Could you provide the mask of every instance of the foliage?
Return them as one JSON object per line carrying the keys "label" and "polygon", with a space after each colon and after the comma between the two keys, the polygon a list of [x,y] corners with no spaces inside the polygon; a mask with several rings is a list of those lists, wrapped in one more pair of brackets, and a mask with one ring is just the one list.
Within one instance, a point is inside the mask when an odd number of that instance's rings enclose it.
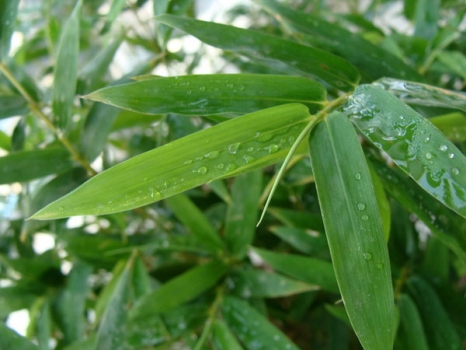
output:
{"label": "foliage", "polygon": [[[248,28],[197,20],[192,0],[127,1],[45,1],[26,6],[17,0],[3,0],[0,9],[0,118],[14,125],[13,132],[0,132],[1,233],[0,244],[0,315],[4,321],[14,310],[29,309],[30,321],[25,338],[0,323],[0,349],[362,349],[464,349],[466,342],[466,219],[466,156],[465,33],[466,7],[461,0],[405,0],[402,20],[411,24],[413,34],[381,27],[378,19],[399,1],[371,1],[363,11],[355,0],[349,2],[348,12],[338,13],[325,1],[288,1],[256,0],[249,7],[236,7],[228,13],[231,22],[247,19]],[[124,45],[145,56],[119,77],[109,68]],[[190,34],[205,44],[196,52],[169,50],[171,44],[187,39]],[[211,46],[219,49],[213,74],[198,74]],[[54,237],[55,247],[40,252],[34,243],[43,234]],[[22,44],[10,52],[12,33],[23,38]],[[156,19],[139,17],[150,8]]]}

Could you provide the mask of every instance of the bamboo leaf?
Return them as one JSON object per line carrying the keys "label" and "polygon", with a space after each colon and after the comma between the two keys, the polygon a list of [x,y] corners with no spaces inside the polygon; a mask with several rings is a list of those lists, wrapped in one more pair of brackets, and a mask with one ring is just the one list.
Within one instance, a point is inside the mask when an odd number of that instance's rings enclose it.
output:
{"label": "bamboo leaf", "polygon": [[232,330],[245,346],[248,350],[260,350],[281,349],[298,350],[298,347],[293,343],[277,328],[262,315],[247,303],[239,299],[232,297],[225,297],[221,308],[223,317],[231,330]]}
{"label": "bamboo leaf", "polygon": [[78,0],[71,15],[65,23],[59,42],[57,51],[56,64],[54,70],[54,81],[52,91],[52,102],[53,112],[57,120],[59,126],[64,130],[69,130],[72,122],[72,110],[76,89],[78,61],[79,45],[79,22],[82,0]]}
{"label": "bamboo leaf", "polygon": [[369,169],[355,130],[348,119],[342,113],[333,112],[325,120],[318,124],[311,135],[309,146],[312,165],[321,209],[335,273],[344,304],[353,327],[364,349],[392,349],[394,317],[393,294],[390,271],[390,264],[381,219]]}
{"label": "bamboo leaf", "polygon": [[400,313],[400,327],[399,327],[395,344],[401,349],[424,350],[428,350],[429,348],[422,322],[416,306],[410,297],[405,294],[401,294],[397,301]]}
{"label": "bamboo leaf", "polygon": [[271,232],[292,246],[299,251],[308,255],[315,255],[323,251],[328,251],[328,247],[327,240],[324,234],[317,231],[301,229],[300,228],[283,226],[275,226],[271,228]]}
{"label": "bamboo leaf", "polygon": [[14,30],[16,18],[18,10],[19,0],[3,0],[0,9],[0,61],[4,60],[8,56],[10,47],[11,36]]}
{"label": "bamboo leaf", "polygon": [[131,318],[136,319],[143,318],[151,315],[165,312],[173,309],[198,296],[209,289],[213,287],[226,272],[229,267],[222,262],[215,259],[210,262],[196,267],[181,275],[174,278],[154,291],[142,297],[134,307],[131,312]]}
{"label": "bamboo leaf", "polygon": [[166,202],[167,204],[173,211],[187,229],[191,231],[198,241],[212,252],[218,252],[222,250],[224,245],[214,227],[210,223],[206,217],[201,211],[186,195],[180,194],[179,195],[168,198]]}
{"label": "bamboo leaf", "polygon": [[3,322],[0,322],[0,349],[17,350],[39,350],[39,348],[27,339],[21,336],[11,329],[6,326]]}
{"label": "bamboo leaf", "polygon": [[399,98],[406,103],[411,104],[427,106],[434,106],[459,109],[466,112],[466,95],[462,93],[443,89],[433,86],[409,81],[387,78],[383,78],[376,81],[373,85],[383,88]]}
{"label": "bamboo leaf", "polygon": [[461,142],[466,141],[466,115],[460,112],[455,112],[447,114],[430,118],[429,121],[436,127],[449,139],[454,142]]}
{"label": "bamboo leaf", "polygon": [[12,116],[23,115],[28,111],[27,103],[22,96],[0,96],[0,119],[8,118]]}
{"label": "bamboo leaf", "polygon": [[350,97],[346,106],[345,110],[353,122],[370,141],[379,148],[387,153],[398,166],[411,177],[426,191],[442,203],[466,218],[466,176],[466,157],[439,131],[426,119],[392,95],[376,86],[366,85],[361,85],[356,90],[355,94]]}
{"label": "bamboo leaf", "polygon": [[438,60],[444,64],[453,72],[464,79],[466,79],[466,71],[465,73],[466,65],[466,56],[462,52],[458,51],[442,51],[437,56]]}
{"label": "bamboo leaf", "polygon": [[298,104],[290,104],[245,115],[193,134],[128,160],[96,176],[68,195],[54,202],[34,215],[33,219],[48,219],[87,214],[107,214],[136,208],[179,193],[207,182],[239,174],[261,166],[266,166],[282,160],[305,125],[309,115],[306,107]]}
{"label": "bamboo leaf", "polygon": [[197,75],[170,77],[155,77],[123,85],[103,88],[84,97],[89,99],[106,103],[117,107],[142,113],[155,114],[174,113],[188,115],[208,115],[226,113],[247,113],[282,104],[295,102],[307,105],[312,113],[322,109],[326,102],[326,90],[321,84],[307,78],[286,76],[247,74],[214,74],[210,75]]}
{"label": "bamboo leaf", "polygon": [[359,80],[359,73],[353,66],[343,59],[327,52],[270,35],[250,30],[243,29],[221,24],[168,15],[157,16],[159,22],[184,31],[196,37],[200,40],[209,45],[250,57],[254,60],[265,62],[271,61],[280,62],[290,68],[316,77],[341,90],[347,91],[352,90]]}
{"label": "bamboo leaf", "polygon": [[104,34],[109,31],[112,25],[124,7],[126,2],[125,0],[113,0],[109,11],[106,16],[106,18],[105,23],[100,33],[100,34]]}
{"label": "bamboo leaf", "polygon": [[315,41],[324,48],[346,59],[372,78],[375,79],[385,76],[395,77],[422,81],[423,77],[397,57],[379,46],[373,44],[362,37],[361,35],[355,34],[335,23],[328,22],[322,19],[322,15],[312,15],[291,9],[289,6],[281,5],[274,1],[268,0],[255,0],[264,8],[274,14],[277,20],[285,23],[287,28],[290,28],[295,32],[306,34],[311,36],[311,42]]}
{"label": "bamboo leaf", "polygon": [[216,350],[241,350],[243,349],[234,335],[223,320],[218,319],[213,326],[213,340],[212,340]]}
{"label": "bamboo leaf", "polygon": [[261,192],[262,173],[258,171],[254,171],[237,177],[232,187],[232,202],[228,208],[225,230],[225,239],[232,254],[239,259],[243,258],[246,254],[248,247],[252,242],[254,238],[258,213],[258,203]]}
{"label": "bamboo leaf", "polygon": [[273,268],[287,275],[312,285],[318,286],[325,290],[338,293],[338,288],[332,265],[328,262],[320,259],[312,258],[290,254],[277,253],[257,248],[253,248],[252,251],[256,253],[269,265]]}
{"label": "bamboo leaf", "polygon": [[69,153],[63,149],[40,149],[42,150],[27,151],[19,152],[0,157],[0,183],[2,184],[16,182],[23,182],[28,181],[48,175],[63,172],[72,168],[72,164]]}

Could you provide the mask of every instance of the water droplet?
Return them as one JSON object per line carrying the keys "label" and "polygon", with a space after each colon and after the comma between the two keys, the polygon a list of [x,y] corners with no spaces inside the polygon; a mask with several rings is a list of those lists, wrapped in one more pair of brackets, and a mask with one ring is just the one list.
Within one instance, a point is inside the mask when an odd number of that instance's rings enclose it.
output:
{"label": "water droplet", "polygon": [[355,179],[358,180],[362,179],[361,178],[361,173],[356,173],[355,175]]}
{"label": "water droplet", "polygon": [[207,158],[213,159],[217,158],[220,154],[220,152],[218,151],[212,151],[208,153],[204,156]]}
{"label": "water droplet", "polygon": [[254,151],[254,147],[249,147],[248,149],[247,147],[247,152],[251,152],[250,153]]}
{"label": "water droplet", "polygon": [[371,260],[372,258],[372,254],[368,252],[364,252],[366,253],[363,253],[363,258],[366,260]]}
{"label": "water droplet", "polygon": [[65,207],[61,206],[57,209],[60,211],[64,211],[64,208]]}
{"label": "water droplet", "polygon": [[429,137],[431,136],[427,136],[424,140],[424,143],[427,143],[425,144],[429,143],[431,138]]}
{"label": "water droplet", "polygon": [[357,206],[360,211],[362,211],[366,209],[366,205],[363,203],[358,203]]}
{"label": "water droplet", "polygon": [[269,155],[270,154],[276,153],[279,149],[279,146],[275,144],[272,144],[268,146]]}
{"label": "water droplet", "polygon": [[255,160],[255,158],[251,156],[247,155],[244,155],[243,158],[245,162],[245,164],[247,164]]}
{"label": "water droplet", "polygon": [[198,173],[202,175],[206,174],[208,170],[207,167],[203,166],[202,166],[192,171]]}
{"label": "water droplet", "polygon": [[448,150],[448,146],[444,145],[441,145],[439,148],[440,151],[445,152]]}
{"label": "water droplet", "polygon": [[114,201],[110,200],[106,203],[109,205],[113,203],[113,202]]}
{"label": "water droplet", "polygon": [[280,339],[279,335],[274,335],[273,339],[276,341],[278,341]]}
{"label": "water droplet", "polygon": [[425,157],[428,159],[432,159],[433,157],[432,153],[428,152],[425,154]]}
{"label": "water droplet", "polygon": [[187,95],[191,95],[192,93],[192,91],[190,90],[188,90],[186,91]]}
{"label": "water droplet", "polygon": [[203,86],[198,89],[201,91],[205,91],[206,89],[207,88]]}
{"label": "water droplet", "polygon": [[451,171],[453,175],[458,175],[459,174],[459,170],[456,168],[452,168]]}
{"label": "water droplet", "polygon": [[239,148],[240,144],[241,143],[233,143],[228,146],[228,152],[232,154],[236,154]]}
{"label": "water droplet", "polygon": [[368,215],[362,215],[361,218],[363,221],[368,221],[369,217]]}
{"label": "water droplet", "polygon": [[294,136],[290,136],[288,139],[289,144],[292,145],[293,145],[294,141],[295,141],[295,137]]}
{"label": "water droplet", "polygon": [[448,158],[452,159],[456,156],[452,153],[449,153],[448,156]]}
{"label": "water droplet", "polygon": [[169,187],[170,183],[169,181],[164,181],[164,187],[167,188]]}
{"label": "water droplet", "polygon": [[188,160],[185,160],[183,164],[191,164],[193,161],[190,159],[186,159]]}
{"label": "water droplet", "polygon": [[379,263],[375,266],[380,270],[383,269],[384,265],[383,263]]}
{"label": "water droplet", "polygon": [[246,88],[246,86],[244,85],[240,85],[240,91],[244,91]]}
{"label": "water droplet", "polygon": [[144,182],[147,181],[147,177],[145,177],[140,181]]}
{"label": "water droplet", "polygon": [[236,165],[232,164],[228,164],[227,168],[226,169],[227,173],[228,172],[234,171],[237,167]]}
{"label": "water droplet", "polygon": [[257,133],[255,137],[256,137],[259,142],[265,142],[270,141],[273,137],[273,135],[271,134],[267,134],[261,135],[261,133]]}
{"label": "water droplet", "polygon": [[224,167],[224,165],[225,164],[221,163],[217,165],[218,170],[219,169],[223,169]]}
{"label": "water droplet", "polygon": [[149,187],[149,189],[148,189],[150,197],[153,198],[155,197],[154,189],[153,187]]}

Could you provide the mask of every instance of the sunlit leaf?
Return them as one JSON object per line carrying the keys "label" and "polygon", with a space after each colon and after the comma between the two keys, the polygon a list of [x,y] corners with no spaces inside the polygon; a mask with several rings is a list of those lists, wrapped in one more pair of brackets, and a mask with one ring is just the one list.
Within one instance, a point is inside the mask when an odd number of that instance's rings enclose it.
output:
{"label": "sunlit leaf", "polygon": [[325,290],[337,293],[339,292],[332,264],[324,260],[302,256],[290,254],[277,253],[257,248],[253,248],[252,251],[256,253],[269,265],[274,269],[282,273],[312,285],[318,286]]}
{"label": "sunlit leaf", "polygon": [[7,57],[10,49],[10,44],[11,36],[14,30],[18,7],[20,0],[3,0],[0,9],[0,61]]}
{"label": "sunlit leaf", "polygon": [[69,153],[63,149],[43,149],[41,150],[27,151],[19,152],[0,157],[0,183],[4,184],[7,183],[28,181],[48,175],[62,172],[68,170],[72,167],[72,164]]}
{"label": "sunlit leaf", "polygon": [[123,162],[98,175],[68,195],[54,202],[34,215],[33,219],[48,219],[87,214],[105,214],[127,210],[145,205],[211,181],[249,171],[258,166],[266,166],[282,160],[305,125],[309,115],[306,107],[298,104],[290,104],[245,115],[193,134]]}
{"label": "sunlit leaf", "polygon": [[352,325],[364,349],[392,349],[394,312],[390,264],[381,220],[370,172],[358,138],[353,126],[346,116],[338,112],[333,112],[325,120],[318,124],[311,135],[309,145],[310,155],[321,209],[335,273],[344,304]]}
{"label": "sunlit leaf", "polygon": [[142,297],[134,307],[131,312],[131,317],[137,319],[147,317],[153,314],[166,312],[198,296],[214,286],[227,270],[229,267],[220,261],[214,260],[210,262],[194,268],[183,274],[172,279],[154,291]]}
{"label": "sunlit leaf", "polygon": [[53,112],[59,125],[63,130],[67,130],[71,127],[72,121],[72,108],[75,95],[77,78],[78,57],[79,49],[79,22],[82,0],[79,0],[76,4],[72,13],[65,23],[61,34],[57,52],[56,63],[54,70],[54,79],[52,93],[52,102]]}
{"label": "sunlit leaf", "polygon": [[359,79],[359,74],[353,66],[343,59],[325,51],[303,45],[274,36],[255,31],[243,29],[221,24],[168,15],[157,16],[157,21],[184,31],[196,37],[206,44],[247,56],[255,60],[264,62],[271,61],[279,62],[293,69],[316,77],[341,90],[352,90]]}
{"label": "sunlit leaf", "polygon": [[298,350],[298,347],[290,340],[277,328],[262,315],[247,303],[239,299],[232,297],[225,297],[221,308],[223,317],[231,330],[232,330],[245,346],[248,349],[262,350],[281,349]]}
{"label": "sunlit leaf", "polygon": [[421,187],[438,200],[461,215],[466,217],[466,176],[466,157],[436,128],[426,119],[388,92],[376,86],[366,85],[361,85],[349,99],[345,109],[353,122],[370,141],[379,148],[387,153],[398,166],[418,183]]}
{"label": "sunlit leaf", "polygon": [[413,82],[388,78],[382,78],[373,84],[390,92],[406,103],[411,104],[427,106],[434,106],[459,109],[466,112],[466,94],[458,92],[443,89],[434,86]]}
{"label": "sunlit leaf", "polygon": [[307,105],[312,113],[322,109],[326,102],[326,90],[321,84],[307,78],[286,76],[243,74],[214,74],[210,75],[199,75],[168,77],[156,77],[122,85],[103,88],[84,97],[97,101],[103,102],[118,107],[142,113],[153,114],[175,113],[189,115],[208,115],[224,113],[247,113],[282,104],[295,102]]}

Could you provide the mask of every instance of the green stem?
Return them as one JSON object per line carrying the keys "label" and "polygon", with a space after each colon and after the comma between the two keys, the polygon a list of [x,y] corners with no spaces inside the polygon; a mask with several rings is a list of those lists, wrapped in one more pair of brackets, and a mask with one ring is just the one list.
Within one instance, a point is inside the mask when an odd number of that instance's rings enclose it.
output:
{"label": "green stem", "polygon": [[97,174],[97,173],[83,157],[79,153],[73,146],[66,136],[56,128],[46,115],[42,111],[36,102],[20,83],[13,75],[8,68],[3,62],[0,62],[0,72],[4,74],[4,75],[19,92],[27,102],[33,114],[34,114],[42,120],[51,131],[55,134],[58,139],[63,145],[71,154],[75,160],[79,163],[87,170],[89,174],[93,176]]}

